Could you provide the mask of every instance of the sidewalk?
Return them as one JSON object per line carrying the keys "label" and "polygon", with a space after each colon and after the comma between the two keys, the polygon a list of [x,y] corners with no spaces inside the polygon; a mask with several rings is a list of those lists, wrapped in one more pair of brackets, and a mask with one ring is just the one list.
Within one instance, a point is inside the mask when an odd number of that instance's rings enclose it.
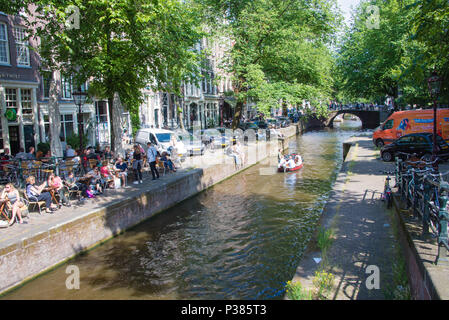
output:
{"label": "sidewalk", "polygon": [[[332,245],[328,250],[326,271],[335,275],[334,290],[327,298],[332,299],[342,300],[371,299],[390,299],[391,286],[394,282],[393,267],[400,259],[399,242],[396,241],[392,220],[392,212],[388,211],[380,198],[385,183],[385,175],[380,172],[383,170],[394,171],[394,163],[385,163],[378,159],[379,151],[375,150],[370,138],[366,137],[352,137],[353,145],[350,150],[335,183],[327,205],[323,211],[321,226],[327,229],[331,228],[334,235]],[[323,262],[316,263],[314,258],[323,258],[318,247],[312,244],[302,259],[301,263],[297,270],[292,282],[300,281],[304,288],[313,288],[312,281],[315,271],[323,267]],[[369,265],[378,266],[380,275],[380,289],[368,289],[365,282],[372,273],[366,270]]]}

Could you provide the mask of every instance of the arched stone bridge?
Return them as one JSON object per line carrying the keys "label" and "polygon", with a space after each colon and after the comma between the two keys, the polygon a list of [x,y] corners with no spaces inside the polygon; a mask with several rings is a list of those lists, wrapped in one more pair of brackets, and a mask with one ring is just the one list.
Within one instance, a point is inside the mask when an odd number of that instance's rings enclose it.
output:
{"label": "arched stone bridge", "polygon": [[333,122],[336,117],[341,114],[349,114],[357,116],[361,120],[362,124],[362,129],[373,129],[379,126],[389,115],[389,113],[385,111],[373,110],[366,110],[346,109],[338,110],[330,112],[327,118],[324,122],[325,126],[333,127]]}

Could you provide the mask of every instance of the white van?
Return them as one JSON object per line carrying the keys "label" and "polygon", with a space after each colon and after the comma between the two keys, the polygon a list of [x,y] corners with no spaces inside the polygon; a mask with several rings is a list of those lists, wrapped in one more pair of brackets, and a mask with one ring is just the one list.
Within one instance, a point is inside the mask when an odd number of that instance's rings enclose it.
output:
{"label": "white van", "polygon": [[182,142],[178,138],[175,132],[169,130],[149,128],[144,128],[138,130],[136,135],[135,142],[139,144],[143,147],[146,153],[147,147],[147,143],[150,142],[154,145],[159,152],[168,151],[168,148],[171,146],[170,141],[173,139],[175,142],[175,147],[178,153],[178,157],[185,158],[187,152],[186,148]]}

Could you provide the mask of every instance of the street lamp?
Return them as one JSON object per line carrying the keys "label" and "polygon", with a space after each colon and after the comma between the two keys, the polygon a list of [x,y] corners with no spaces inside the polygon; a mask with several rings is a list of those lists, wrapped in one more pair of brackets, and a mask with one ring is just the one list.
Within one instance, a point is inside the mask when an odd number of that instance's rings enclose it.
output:
{"label": "street lamp", "polygon": [[81,87],[78,87],[78,90],[72,93],[74,104],[78,106],[79,110],[78,115],[78,122],[80,145],[80,151],[82,154],[83,150],[83,125],[81,121],[82,117],[82,106],[85,102],[87,98],[87,93],[81,91]]}
{"label": "street lamp", "polygon": [[435,160],[437,152],[437,143],[436,139],[437,133],[437,100],[440,92],[440,88],[442,81],[441,79],[435,71],[433,71],[427,82],[428,82],[428,87],[433,104],[434,117],[433,126],[433,143],[432,156],[432,160]]}

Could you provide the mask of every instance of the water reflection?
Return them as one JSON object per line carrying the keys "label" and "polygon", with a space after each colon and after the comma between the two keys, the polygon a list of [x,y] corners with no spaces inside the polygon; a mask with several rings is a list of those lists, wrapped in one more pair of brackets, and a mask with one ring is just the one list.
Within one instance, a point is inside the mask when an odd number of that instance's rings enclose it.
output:
{"label": "water reflection", "polygon": [[293,151],[302,154],[305,165],[300,171],[291,173],[279,173],[269,176],[259,175],[259,168],[270,165],[269,159],[174,207],[88,253],[69,262],[78,266],[81,274],[81,290],[67,290],[65,286],[66,275],[64,265],[29,283],[4,298],[11,299],[276,299],[282,297],[285,282],[291,279],[318,220],[341,162],[342,152],[341,142],[351,134],[340,129],[306,133],[297,139]]}

